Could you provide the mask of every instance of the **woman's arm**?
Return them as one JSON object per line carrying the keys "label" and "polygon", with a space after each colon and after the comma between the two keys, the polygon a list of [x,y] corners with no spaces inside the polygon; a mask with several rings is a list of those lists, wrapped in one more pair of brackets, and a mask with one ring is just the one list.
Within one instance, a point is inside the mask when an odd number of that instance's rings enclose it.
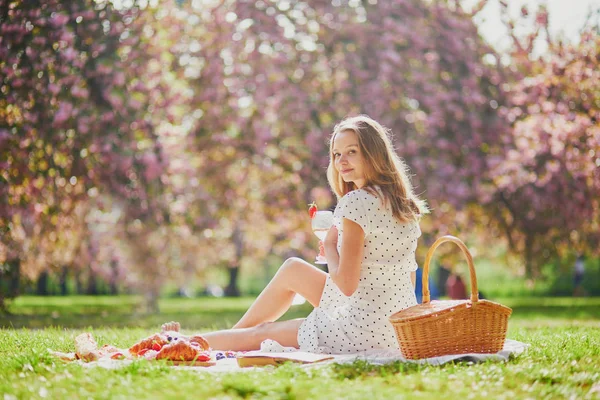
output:
{"label": "woman's arm", "polygon": [[333,227],[329,230],[328,234],[324,241],[325,253],[328,265],[329,273],[333,281],[346,296],[351,296],[357,288],[360,277],[360,271],[363,257],[364,247],[364,232],[361,226],[354,222],[346,218],[342,218],[343,230],[343,240],[339,255],[337,251],[337,229]]}

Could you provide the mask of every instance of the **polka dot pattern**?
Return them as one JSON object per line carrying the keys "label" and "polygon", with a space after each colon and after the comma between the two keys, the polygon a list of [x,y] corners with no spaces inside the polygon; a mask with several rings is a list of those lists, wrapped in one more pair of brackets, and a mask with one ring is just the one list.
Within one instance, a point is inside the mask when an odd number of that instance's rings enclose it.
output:
{"label": "polka dot pattern", "polygon": [[398,344],[392,327],[388,320],[389,315],[416,304],[416,300],[409,273],[417,269],[415,254],[417,240],[421,233],[418,223],[401,224],[393,217],[391,208],[381,203],[382,194],[374,195],[362,189],[358,189],[347,194],[339,201],[334,213],[334,224],[338,229],[338,252],[343,241],[342,220],[346,218],[355,222],[361,226],[365,234],[365,246],[358,289],[351,297],[345,296],[328,275],[319,306],[313,310],[299,328],[298,339],[301,350],[305,351],[330,354],[352,353],[374,349],[398,349]]}

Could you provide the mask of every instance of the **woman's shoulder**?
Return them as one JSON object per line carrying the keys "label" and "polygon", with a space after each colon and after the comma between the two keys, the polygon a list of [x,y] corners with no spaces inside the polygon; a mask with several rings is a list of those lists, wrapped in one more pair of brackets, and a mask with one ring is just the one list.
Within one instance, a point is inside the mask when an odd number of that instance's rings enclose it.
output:
{"label": "woman's shoulder", "polygon": [[376,191],[369,189],[361,188],[363,189],[356,189],[345,194],[338,202],[338,208],[345,213],[349,212],[349,210],[356,210],[362,213],[371,213],[381,208],[380,199],[381,195]]}
{"label": "woman's shoulder", "polygon": [[341,200],[345,201],[366,200],[371,202],[377,200],[381,195],[377,189],[378,188],[359,188],[361,189],[356,189],[347,193],[343,196]]}

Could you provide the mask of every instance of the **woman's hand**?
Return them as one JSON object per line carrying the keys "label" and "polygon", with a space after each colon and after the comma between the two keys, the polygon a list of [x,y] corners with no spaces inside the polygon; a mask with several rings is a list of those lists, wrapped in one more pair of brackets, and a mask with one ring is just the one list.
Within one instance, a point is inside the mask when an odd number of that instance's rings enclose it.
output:
{"label": "woman's hand", "polygon": [[324,245],[323,241],[319,241],[319,252],[318,257],[326,258],[325,257],[325,252]]}

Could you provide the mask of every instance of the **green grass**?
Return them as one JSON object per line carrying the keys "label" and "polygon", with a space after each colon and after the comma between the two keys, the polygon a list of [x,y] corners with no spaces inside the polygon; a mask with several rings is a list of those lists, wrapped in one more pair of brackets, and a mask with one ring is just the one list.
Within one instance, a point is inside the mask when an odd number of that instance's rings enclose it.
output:
{"label": "green grass", "polygon": [[[42,328],[50,326],[57,326],[69,328],[85,328],[91,326],[109,326],[115,328],[129,327],[154,329],[166,321],[175,320],[190,329],[220,329],[229,327],[235,323],[252,302],[254,298],[164,298],[159,301],[160,314],[149,314],[137,313],[143,298],[135,296],[85,296],[45,297],[23,296],[14,300],[9,309],[12,315],[0,317],[0,327],[9,328]],[[294,306],[285,317],[289,319],[302,317],[310,313],[310,305]]]}
{"label": "green grass", "polygon": [[[212,374],[188,370],[175,370],[160,364],[140,361],[118,370],[90,369],[74,364],[64,364],[48,355],[47,349],[73,352],[73,338],[82,331],[91,331],[98,341],[125,347],[156,330],[163,321],[179,320],[187,332],[227,327],[243,313],[252,299],[162,299],[160,315],[152,316],[132,313],[140,299],[133,297],[24,297],[16,300],[11,306],[12,316],[0,317],[0,369],[0,392],[4,399],[37,398],[90,398],[94,399],[147,398],[215,398],[230,399],[247,398],[300,399],[317,398],[363,399],[416,398],[439,399],[470,398],[511,399],[532,398],[600,398],[600,298],[515,298],[498,300],[514,309],[509,325],[509,338],[531,343],[531,347],[523,354],[507,363],[451,364],[438,367],[398,363],[382,366],[359,362],[349,365],[334,365],[311,369],[290,365],[240,373]],[[311,309],[307,306],[296,307],[284,317],[291,318],[306,315]]]}

